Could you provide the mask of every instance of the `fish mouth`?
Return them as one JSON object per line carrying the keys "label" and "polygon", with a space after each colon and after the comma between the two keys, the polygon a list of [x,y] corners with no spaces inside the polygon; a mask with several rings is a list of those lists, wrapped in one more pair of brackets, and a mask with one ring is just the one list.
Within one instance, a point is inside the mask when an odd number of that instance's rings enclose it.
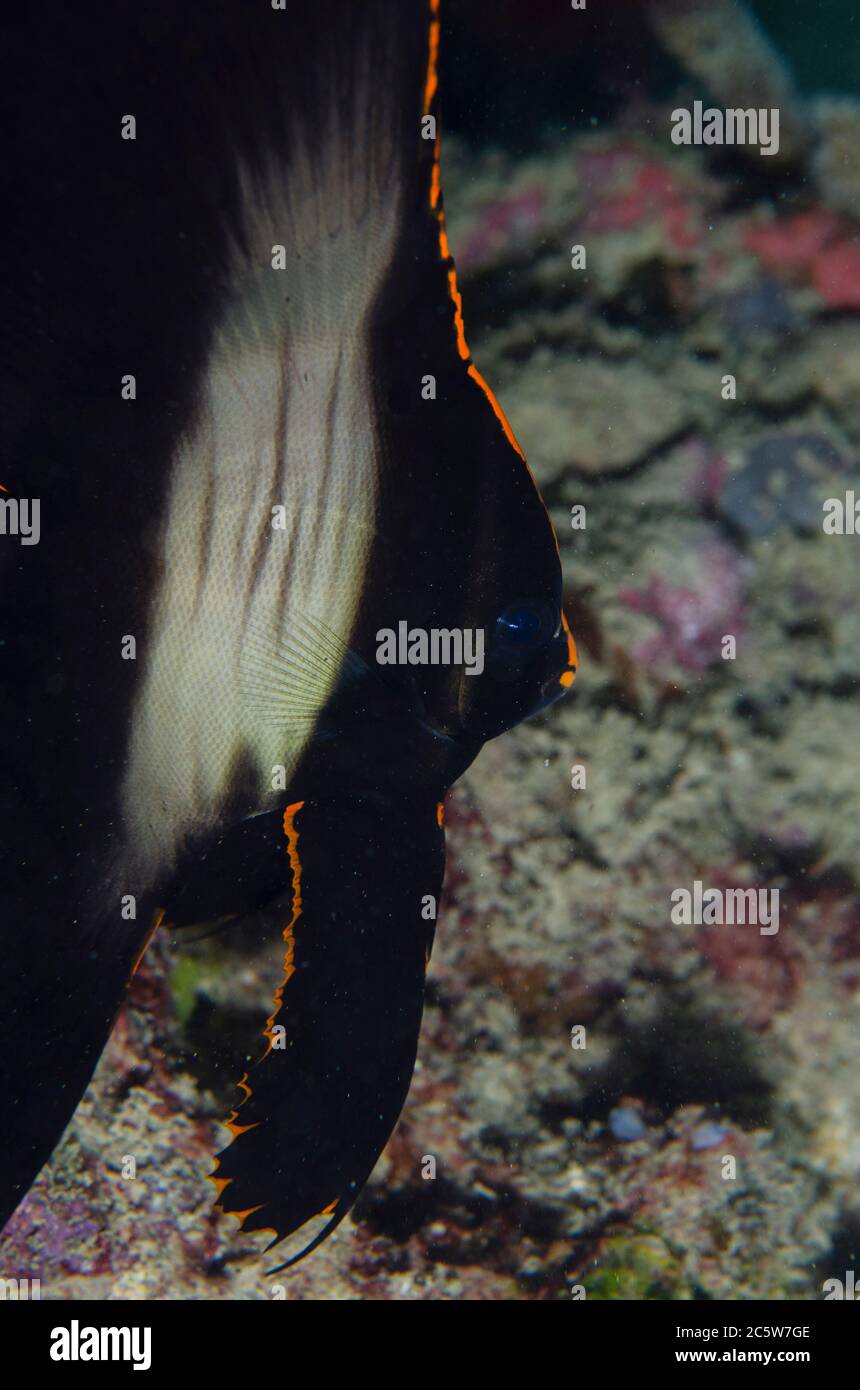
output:
{"label": "fish mouth", "polygon": [[569,668],[565,668],[560,673],[546,681],[541,689],[539,701],[532,711],[536,714],[549,708],[560,701],[568,692],[571,682],[564,682],[563,678]]}
{"label": "fish mouth", "polygon": [[553,649],[556,659],[552,675],[548,676],[539,687],[539,697],[531,712],[535,714],[549,708],[563,698],[569,691],[574,682],[578,667],[578,657],[575,642],[565,615],[562,610],[559,626],[553,640]]}

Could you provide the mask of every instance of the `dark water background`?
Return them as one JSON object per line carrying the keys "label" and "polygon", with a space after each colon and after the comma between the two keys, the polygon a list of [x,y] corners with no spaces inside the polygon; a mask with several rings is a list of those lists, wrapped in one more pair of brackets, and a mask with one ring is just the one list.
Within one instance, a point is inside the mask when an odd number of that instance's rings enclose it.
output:
{"label": "dark water background", "polygon": [[[685,80],[681,69],[656,41],[639,0],[606,0],[574,15],[564,0],[450,0],[443,10],[444,39],[441,60],[445,128],[478,143],[499,144],[516,154],[532,150],[546,138],[575,129],[607,123],[638,96],[666,101]],[[860,8],[856,0],[746,0],[790,66],[801,91],[857,94],[860,89]]]}
{"label": "dark water background", "polygon": [[754,0],[751,6],[790,62],[798,84],[804,91],[831,91],[857,94],[860,83],[860,11],[855,0]]}

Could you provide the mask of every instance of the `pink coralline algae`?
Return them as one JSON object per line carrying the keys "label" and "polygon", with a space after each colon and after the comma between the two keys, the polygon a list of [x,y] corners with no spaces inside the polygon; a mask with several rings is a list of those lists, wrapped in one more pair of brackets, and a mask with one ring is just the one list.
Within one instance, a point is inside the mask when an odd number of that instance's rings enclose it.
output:
{"label": "pink coralline algae", "polygon": [[856,228],[845,219],[826,209],[819,207],[773,222],[748,226],[744,235],[744,244],[771,270],[800,283],[810,284],[829,308],[844,310],[860,310],[860,242]]}
{"label": "pink coralline algae", "polygon": [[476,225],[457,252],[457,262],[461,269],[474,267],[489,261],[502,249],[527,247],[538,233],[543,223],[547,199],[545,190],[540,184],[532,184],[516,192],[511,193],[487,204],[482,208]]}
{"label": "pink coralline algae", "polygon": [[0,1256],[6,1268],[25,1270],[33,1277],[44,1279],[61,1270],[73,1274],[98,1274],[107,1272],[110,1266],[107,1233],[95,1219],[84,1197],[74,1198],[61,1189],[48,1196],[37,1190],[32,1191],[7,1224],[0,1245]]}
{"label": "pink coralline algae", "polygon": [[589,204],[584,226],[588,232],[624,232],[636,230],[653,223],[661,228],[668,244],[677,252],[688,252],[696,248],[700,242],[699,214],[677,170],[657,160],[645,158],[633,148],[621,146],[612,149],[591,151],[581,158],[580,169]]}
{"label": "pink coralline algae", "polygon": [[664,669],[673,666],[689,672],[702,672],[722,658],[723,638],[728,635],[739,638],[742,630],[744,582],[747,573],[744,561],[728,546],[715,540],[705,543],[687,583],[671,583],[663,576],[653,575],[642,589],[621,589],[619,596],[621,603],[629,609],[655,619],[660,629],[633,648],[633,656],[639,663]]}
{"label": "pink coralline algae", "polygon": [[758,930],[747,927],[729,934],[724,926],[704,927],[698,939],[702,955],[718,978],[731,989],[736,1006],[751,1028],[757,1031],[768,1028],[777,1014],[788,1010],[801,992],[807,967],[800,952],[790,941],[784,929],[778,936],[762,936]]}
{"label": "pink coralline algae", "polygon": [[856,241],[841,241],[821,252],[814,267],[813,282],[814,287],[829,307],[850,310],[860,310],[860,244]]}

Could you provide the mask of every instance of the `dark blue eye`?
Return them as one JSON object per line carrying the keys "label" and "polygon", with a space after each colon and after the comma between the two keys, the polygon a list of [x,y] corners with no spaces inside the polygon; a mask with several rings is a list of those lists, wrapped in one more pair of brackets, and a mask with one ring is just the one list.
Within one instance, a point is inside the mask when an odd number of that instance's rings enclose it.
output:
{"label": "dark blue eye", "polygon": [[543,625],[540,613],[533,608],[526,606],[516,606],[506,610],[496,620],[496,636],[506,643],[520,647],[526,647],[534,644],[541,635]]}

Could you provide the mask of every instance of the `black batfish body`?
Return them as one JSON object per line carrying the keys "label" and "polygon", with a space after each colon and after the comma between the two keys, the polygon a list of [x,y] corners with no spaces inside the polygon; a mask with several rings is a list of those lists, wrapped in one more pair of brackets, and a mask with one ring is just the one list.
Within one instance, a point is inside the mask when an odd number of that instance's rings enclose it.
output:
{"label": "black batfish body", "polygon": [[[444,862],[443,796],[486,741],[557,698],[573,680],[576,652],[561,611],[560,565],[548,515],[504,415],[468,354],[439,181],[438,0],[319,0],[312,6],[116,6],[99,19],[57,14],[51,56],[32,73],[22,58],[39,52],[38,33],[19,30],[11,47],[20,60],[5,85],[15,200],[5,234],[0,369],[4,496],[41,500],[39,544],[2,536],[3,825],[0,1216],[6,1220],[52,1151],[90,1078],[135,965],[157,922],[181,927],[275,906],[285,954],[258,1060],[241,1080],[229,1143],[215,1165],[220,1206],[279,1241],[317,1215],[332,1229],[352,1205],[396,1122],[412,1076]],[[472,634],[472,664],[451,634]],[[442,633],[435,663],[421,644]]]}

